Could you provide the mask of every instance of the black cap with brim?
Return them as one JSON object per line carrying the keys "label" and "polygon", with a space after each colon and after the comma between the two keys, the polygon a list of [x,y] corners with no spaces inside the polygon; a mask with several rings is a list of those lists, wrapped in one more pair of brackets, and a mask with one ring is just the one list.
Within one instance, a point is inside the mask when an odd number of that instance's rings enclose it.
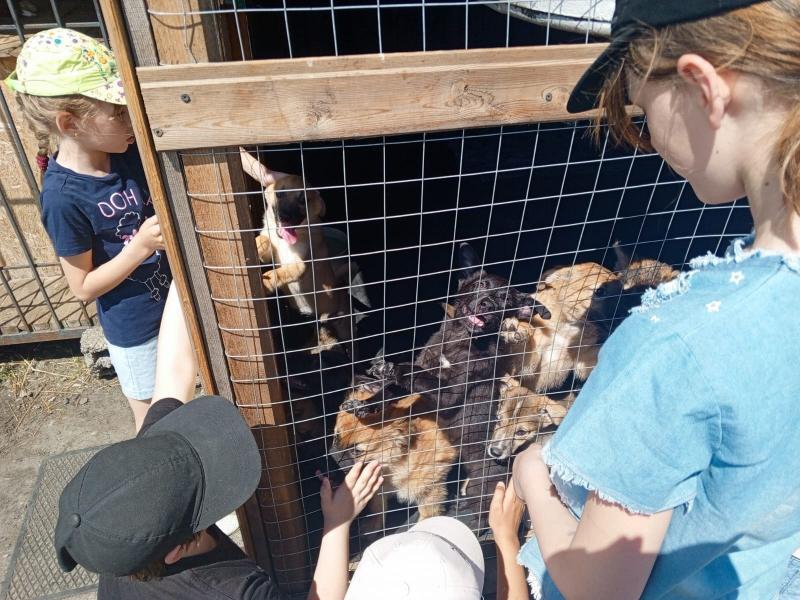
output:
{"label": "black cap with brim", "polygon": [[59,513],[54,539],[58,562],[63,570],[70,571],[78,564],[93,572],[116,576],[129,575],[167,554],[170,550],[241,506],[254,492],[260,479],[261,457],[252,434],[235,406],[221,397],[201,397],[170,412],[155,423],[140,437],[111,445],[97,453],[66,486],[59,501]]}
{"label": "black cap with brim", "polygon": [[762,2],[768,0],[701,0],[697,1],[675,0],[617,0],[611,26],[611,40],[609,45],[582,76],[574,88],[567,103],[567,111],[572,114],[587,111],[597,107],[599,94],[603,87],[608,76],[619,64],[625,55],[629,44],[644,27],[660,28],[669,25],[688,22],[706,18]]}
{"label": "black cap with brim", "polygon": [[198,454],[205,475],[205,490],[201,509],[194,527],[195,533],[207,528],[242,505],[254,492],[260,479],[261,469],[261,457],[252,433],[236,407],[230,402],[220,397],[208,396],[193,400],[181,408],[167,415],[151,426],[143,437],[152,437],[164,432],[174,432],[184,437]]}
{"label": "black cap with brim", "polygon": [[567,102],[567,112],[572,113],[578,113],[594,109],[598,103],[598,96],[611,72],[617,67],[627,51],[629,40],[613,40],[606,49],[584,73],[574,88]]}

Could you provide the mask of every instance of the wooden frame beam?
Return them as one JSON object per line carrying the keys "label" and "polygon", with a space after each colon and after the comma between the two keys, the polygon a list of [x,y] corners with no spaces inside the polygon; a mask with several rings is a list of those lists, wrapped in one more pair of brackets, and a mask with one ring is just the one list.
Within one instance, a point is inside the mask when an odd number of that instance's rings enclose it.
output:
{"label": "wooden frame beam", "polygon": [[[199,308],[213,309],[200,322],[206,324],[212,318],[224,351],[198,344],[204,351],[209,390],[217,384],[228,391],[252,430],[264,458],[261,487],[239,512],[248,551],[262,566],[271,568],[285,592],[294,592],[310,577],[301,492],[292,447],[287,404],[282,398],[260,274],[253,266],[258,264],[253,223],[246,203],[239,194],[248,190],[238,151],[213,154],[206,152],[162,153],[161,169],[131,58],[130,46],[120,5],[123,0],[101,0],[110,38],[120,68],[142,160],[160,219],[170,218],[169,233],[165,231],[170,261],[177,260],[184,271],[174,277],[186,289],[188,282],[208,286],[208,303],[196,303]],[[192,20],[190,39],[168,18],[151,18],[152,40],[140,29],[136,32],[137,58],[148,61],[225,60],[235,56],[230,50],[225,21],[210,13]],[[125,0],[128,18],[136,14],[139,25],[148,10],[166,14],[181,10],[200,11],[217,6],[218,0]],[[216,230],[224,222],[226,234],[206,234],[195,232]],[[209,353],[227,364],[207,366]],[[229,268],[203,268],[204,264],[225,265]],[[225,373],[225,379],[219,382],[210,375]],[[193,322],[193,335],[200,330],[196,316]],[[172,190],[172,196],[166,195],[165,184]],[[185,272],[186,267],[195,268],[191,274]],[[194,303],[184,309],[195,311]]]}
{"label": "wooden frame beam", "polygon": [[314,59],[267,60],[139,68],[137,72],[156,150],[167,150],[359,137],[576,119],[566,111],[567,97],[580,76],[606,46],[593,44],[376,55]]}

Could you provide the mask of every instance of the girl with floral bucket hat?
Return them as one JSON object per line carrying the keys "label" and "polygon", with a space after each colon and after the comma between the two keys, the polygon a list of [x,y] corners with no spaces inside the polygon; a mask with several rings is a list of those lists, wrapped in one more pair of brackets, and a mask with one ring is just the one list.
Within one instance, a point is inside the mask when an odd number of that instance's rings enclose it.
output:
{"label": "girl with floral bucket hat", "polygon": [[[149,406],[154,387],[159,330],[170,338],[160,342],[174,352],[175,348],[191,348],[176,292],[171,291],[171,274],[158,223],[135,142],[116,61],[110,50],[92,38],[72,30],[60,28],[43,31],[28,39],[19,53],[16,70],[5,80],[8,87],[15,91],[18,104],[39,145],[37,161],[43,174],[41,193],[42,220],[56,250],[72,293],[82,301],[96,300],[98,316],[123,393],[129,399],[137,431]],[[173,369],[167,370],[174,384],[168,395],[188,401],[194,388],[195,366],[190,355],[175,356]]]}

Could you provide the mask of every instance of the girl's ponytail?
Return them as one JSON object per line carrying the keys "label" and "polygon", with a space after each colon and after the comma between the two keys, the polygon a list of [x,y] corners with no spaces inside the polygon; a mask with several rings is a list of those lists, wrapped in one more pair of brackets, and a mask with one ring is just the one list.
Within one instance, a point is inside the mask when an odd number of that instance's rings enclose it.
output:
{"label": "girl's ponytail", "polygon": [[39,134],[37,131],[36,136],[38,144],[38,149],[36,157],[36,164],[38,168],[39,174],[40,185],[43,184],[44,176],[49,163],[50,149],[51,142],[50,141],[50,134]]}

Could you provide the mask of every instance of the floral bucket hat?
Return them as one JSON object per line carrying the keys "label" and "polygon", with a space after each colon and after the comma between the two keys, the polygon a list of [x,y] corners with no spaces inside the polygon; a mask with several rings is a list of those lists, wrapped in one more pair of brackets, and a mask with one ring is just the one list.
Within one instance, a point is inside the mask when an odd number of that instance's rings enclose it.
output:
{"label": "floral bucket hat", "polygon": [[12,90],[36,96],[81,95],[118,105],[126,105],[126,100],[116,61],[111,51],[101,43],[79,32],[63,28],[54,28],[35,34],[26,41],[18,55],[16,70],[4,81]]}

